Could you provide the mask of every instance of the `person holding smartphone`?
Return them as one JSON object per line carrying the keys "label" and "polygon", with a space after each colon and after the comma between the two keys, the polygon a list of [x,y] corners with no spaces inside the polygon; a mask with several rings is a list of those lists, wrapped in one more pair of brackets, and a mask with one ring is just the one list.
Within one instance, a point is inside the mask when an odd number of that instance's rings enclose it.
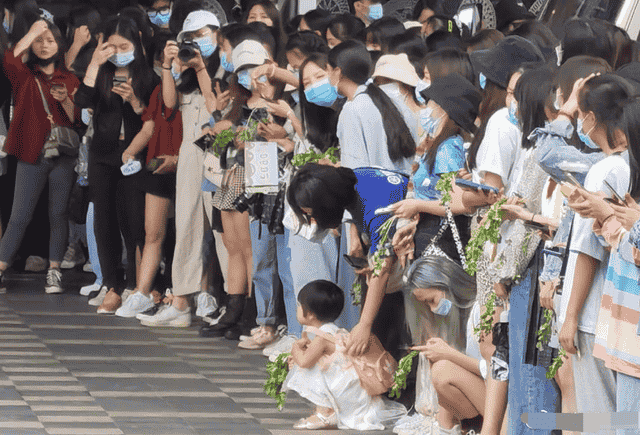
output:
{"label": "person holding smartphone", "polygon": [[52,128],[41,99],[45,98],[55,125],[70,127],[79,127],[80,113],[74,102],[73,96],[79,85],[78,79],[64,68],[64,43],[60,31],[55,24],[41,19],[32,24],[28,32],[13,48],[5,51],[3,65],[14,92],[14,116],[7,135],[4,151],[17,157],[18,161],[13,204],[7,228],[0,241],[0,286],[5,272],[12,262],[19,248],[33,214],[38,199],[47,182],[49,182],[49,208],[50,222],[49,265],[45,287],[47,293],[62,293],[60,265],[66,248],[68,233],[67,205],[74,178],[75,157],[65,155],[46,157],[43,148]]}
{"label": "person holding smartphone", "polygon": [[136,269],[144,244],[144,195],[136,183],[137,175],[125,178],[121,172],[122,154],[142,127],[143,122],[141,117],[159,80],[146,61],[138,27],[133,20],[126,17],[114,17],[106,22],[82,83],[76,95],[76,101],[80,107],[93,109],[94,137],[89,152],[89,177],[90,191],[94,204],[94,227],[103,279],[102,287],[99,294],[89,301],[90,305],[98,306],[98,313],[113,314],[121,305],[125,285],[119,282],[117,273],[122,251],[120,233],[126,242],[128,258],[127,282],[126,288],[135,289]]}

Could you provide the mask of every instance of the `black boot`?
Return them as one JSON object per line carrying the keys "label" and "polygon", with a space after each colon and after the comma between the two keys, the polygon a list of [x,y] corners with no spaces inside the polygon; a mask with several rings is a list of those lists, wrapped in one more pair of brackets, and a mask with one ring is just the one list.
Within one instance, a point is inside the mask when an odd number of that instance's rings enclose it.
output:
{"label": "black boot", "polygon": [[246,296],[243,294],[241,295],[228,295],[227,305],[225,313],[218,321],[215,325],[203,326],[200,330],[200,336],[205,337],[219,337],[224,336],[226,331],[238,323],[242,315],[245,303]]}
{"label": "black boot", "polygon": [[238,341],[241,335],[249,335],[252,328],[256,326],[257,309],[255,297],[246,297],[242,315],[238,323],[227,330],[224,335],[227,340]]}

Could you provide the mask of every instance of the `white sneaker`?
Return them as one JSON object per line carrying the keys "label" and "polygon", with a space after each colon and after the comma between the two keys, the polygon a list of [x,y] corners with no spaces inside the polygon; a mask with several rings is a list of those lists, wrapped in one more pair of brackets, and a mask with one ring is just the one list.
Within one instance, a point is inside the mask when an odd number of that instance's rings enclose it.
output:
{"label": "white sneaker", "polygon": [[93,273],[93,269],[92,265],[90,261],[87,261],[83,266],[82,270],[85,272],[89,273]]}
{"label": "white sneaker", "polygon": [[259,326],[252,328],[249,335],[240,335],[239,340],[241,341],[245,341],[251,338],[255,335],[260,331],[261,331],[261,327]]}
{"label": "white sneaker", "polygon": [[263,355],[269,357],[269,360],[273,362],[281,353],[285,353],[290,352],[294,343],[299,339],[294,335],[287,335],[274,342],[267,346],[263,350]]}
{"label": "white sneaker", "polygon": [[155,314],[152,315],[144,314],[144,312],[136,314],[135,318],[141,321],[144,319],[148,319],[153,317],[169,307],[170,306],[166,304],[162,304],[158,309]]}
{"label": "white sneaker", "polygon": [[122,294],[121,296],[122,300],[123,305],[124,304],[127,298],[132,295],[135,290],[131,289],[125,289]]}
{"label": "white sneaker", "polygon": [[84,296],[88,296],[92,293],[101,289],[101,284],[94,283],[83,287],[80,290],[80,295]]}
{"label": "white sneaker", "polygon": [[171,306],[166,309],[149,318],[145,318],[141,320],[141,324],[145,326],[160,327],[160,326],[183,327],[189,327],[191,323],[191,311],[189,307],[183,311],[178,310],[173,306]]}
{"label": "white sneaker", "polygon": [[129,296],[126,300],[121,307],[116,310],[115,315],[120,317],[129,318],[135,317],[137,314],[142,313],[150,308],[154,306],[153,296],[149,295],[144,295],[142,292],[138,291]]}
{"label": "white sneaker", "polygon": [[88,300],[88,304],[92,306],[100,306],[104,300],[109,289],[105,286],[102,286],[98,295],[92,299]]}
{"label": "white sneaker", "polygon": [[86,261],[84,254],[81,248],[77,243],[69,245],[61,263],[60,267],[63,269],[74,269],[77,265],[84,264]]}
{"label": "white sneaker", "polygon": [[206,292],[200,292],[196,300],[197,309],[195,315],[202,318],[218,309],[218,305],[216,299],[210,294]]}
{"label": "white sneaker", "polygon": [[63,292],[63,289],[61,285],[62,275],[59,269],[50,268],[47,272],[45,289],[45,293],[50,294],[58,294]]}

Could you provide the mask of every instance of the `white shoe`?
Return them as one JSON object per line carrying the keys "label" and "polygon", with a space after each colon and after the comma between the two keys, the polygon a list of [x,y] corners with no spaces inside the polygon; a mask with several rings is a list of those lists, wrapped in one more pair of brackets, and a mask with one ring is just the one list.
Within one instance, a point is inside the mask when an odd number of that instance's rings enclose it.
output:
{"label": "white shoe", "polygon": [[104,300],[109,289],[105,286],[102,286],[98,295],[92,299],[88,300],[88,304],[92,306],[100,306]]}
{"label": "white shoe", "polygon": [[61,285],[62,275],[60,269],[49,268],[47,272],[45,289],[45,293],[50,294],[58,294],[63,292],[63,289]]}
{"label": "white shoe", "polygon": [[275,361],[280,354],[290,352],[294,343],[299,339],[294,335],[287,335],[274,342],[267,346],[263,350],[263,355],[268,357],[271,362]]}
{"label": "white shoe", "polygon": [[245,335],[240,335],[239,340],[241,341],[245,341],[251,338],[258,333],[261,329],[261,328],[262,327],[258,326],[252,329],[251,328],[250,334],[249,336]]}
{"label": "white shoe", "polygon": [[151,315],[140,313],[136,314],[135,318],[141,321],[144,319],[148,319],[153,317],[169,307],[170,306],[166,304],[162,304],[158,309],[155,314]]}
{"label": "white shoe", "polygon": [[173,306],[171,306],[151,317],[142,319],[141,324],[145,326],[159,327],[163,326],[180,327],[189,327],[191,323],[191,312],[190,307],[183,311],[178,310]]}
{"label": "white shoe", "polygon": [[116,310],[115,315],[120,317],[129,318],[136,317],[136,315],[142,313],[150,308],[154,306],[153,296],[149,295],[145,295],[141,292],[138,291],[130,295],[126,300],[121,307]]}
{"label": "white shoe", "polygon": [[206,292],[200,292],[196,300],[197,309],[195,315],[202,318],[218,309],[218,305],[216,299],[210,294]]}
{"label": "white shoe", "polygon": [[84,296],[88,296],[92,293],[101,289],[101,284],[94,283],[83,287],[80,290],[80,295]]}
{"label": "white shoe", "polygon": [[83,266],[83,271],[89,273],[93,273],[93,268],[91,263],[89,262],[91,261],[87,261]]}
{"label": "white shoe", "polygon": [[77,243],[69,245],[61,263],[60,267],[63,269],[73,269],[78,265],[86,263],[86,259],[83,252],[81,248]]}
{"label": "white shoe", "polygon": [[124,304],[127,298],[132,295],[135,290],[131,289],[125,289],[122,294],[121,296],[122,300],[123,305]]}

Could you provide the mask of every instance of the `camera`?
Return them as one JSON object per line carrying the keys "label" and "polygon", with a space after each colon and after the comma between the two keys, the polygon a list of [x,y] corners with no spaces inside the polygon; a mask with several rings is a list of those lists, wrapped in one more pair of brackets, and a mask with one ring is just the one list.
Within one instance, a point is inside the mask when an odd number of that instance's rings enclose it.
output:
{"label": "camera", "polygon": [[197,51],[199,51],[199,48],[198,44],[191,40],[186,40],[181,42],[179,46],[178,57],[182,62],[187,62],[195,57]]}
{"label": "camera", "polygon": [[248,210],[251,205],[255,200],[254,195],[247,196],[246,192],[244,192],[234,200],[232,204],[236,211],[243,213]]}

